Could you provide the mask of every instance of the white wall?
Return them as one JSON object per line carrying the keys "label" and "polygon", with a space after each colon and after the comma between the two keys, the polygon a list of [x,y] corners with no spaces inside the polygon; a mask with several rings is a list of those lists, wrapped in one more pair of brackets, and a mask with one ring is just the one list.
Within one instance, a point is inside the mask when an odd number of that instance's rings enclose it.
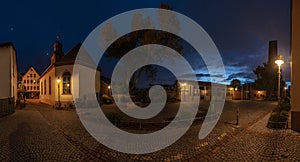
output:
{"label": "white wall", "polygon": [[[55,70],[56,69],[52,68],[46,74],[41,77],[40,78],[39,85],[40,83],[40,102],[46,103],[51,105],[55,105],[56,98],[55,94],[57,94],[57,90],[53,84],[56,84]],[[51,94],[49,94],[49,77],[51,77]],[[46,93],[45,95],[44,84],[45,86],[44,82],[46,79]],[[43,94],[42,92],[43,90]]]}
{"label": "white wall", "polygon": [[[87,78],[91,69],[86,67],[81,67],[81,69],[85,71],[80,77],[77,75],[73,75],[73,65],[62,65],[64,66],[60,66],[54,67],[45,74],[40,78],[40,102],[46,103],[51,105],[55,105],[56,101],[58,101],[58,85],[57,81],[58,77],[60,78],[61,82],[58,84],[60,84],[60,88],[59,97],[63,107],[65,103],[69,103],[74,101],[73,96],[78,96],[74,98],[78,98],[79,94],[79,91],[90,95],[94,95],[91,89],[88,89],[84,88],[84,85],[89,85],[92,83],[83,82],[82,80],[83,78]],[[69,72],[71,75],[71,94],[63,94],[62,91],[63,86],[62,85],[63,79],[62,77],[64,72]],[[100,94],[100,73],[101,72],[97,71],[96,76],[96,83],[94,83],[96,91]],[[45,91],[42,95],[42,88],[43,90],[44,91],[44,84],[43,87],[42,87],[42,83],[45,84],[43,83],[46,78],[47,86],[46,88],[47,92],[45,96]],[[51,96],[49,93],[49,78],[51,75]],[[82,88],[80,90],[80,83]]]}
{"label": "white wall", "polygon": [[18,72],[17,70],[16,53],[13,47],[11,46],[3,46],[5,47],[0,47],[0,93],[0,99],[3,99],[11,97],[15,97],[15,101],[17,98],[17,76]]}
{"label": "white wall", "polygon": [[17,63],[16,52],[13,47],[12,49],[11,47],[12,58],[11,63],[13,64],[11,64],[13,69],[12,70],[12,74],[11,72],[12,78],[12,88],[11,93],[12,91],[13,96],[10,97],[14,97],[15,101],[15,104],[18,97],[17,91],[18,89],[18,72]]}

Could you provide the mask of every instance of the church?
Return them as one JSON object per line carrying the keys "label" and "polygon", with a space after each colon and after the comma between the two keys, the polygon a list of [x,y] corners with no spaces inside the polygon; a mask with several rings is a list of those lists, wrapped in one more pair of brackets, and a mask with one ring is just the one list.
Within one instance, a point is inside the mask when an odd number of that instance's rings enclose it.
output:
{"label": "church", "polygon": [[[74,64],[78,53],[81,47],[81,44],[78,44],[65,54],[64,54],[62,49],[63,45],[58,41],[53,45],[54,50],[51,59],[51,63],[47,69],[42,73],[39,80],[40,88],[40,99],[39,97],[40,102],[44,103],[58,107],[68,108],[68,107],[72,108],[76,99],[73,99],[74,95],[78,92],[78,85],[73,85],[78,83],[80,79],[78,75],[74,76],[72,75],[73,71]],[[97,68],[95,78],[95,87],[96,95],[97,99],[99,99],[100,93],[100,69]]]}

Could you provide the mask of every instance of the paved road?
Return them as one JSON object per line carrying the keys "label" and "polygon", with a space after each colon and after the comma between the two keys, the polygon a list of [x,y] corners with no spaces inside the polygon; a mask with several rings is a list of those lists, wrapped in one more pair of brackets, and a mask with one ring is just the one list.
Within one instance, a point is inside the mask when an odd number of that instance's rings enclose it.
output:
{"label": "paved road", "polygon": [[[257,101],[232,101],[226,103],[225,107],[219,122],[211,134],[203,140],[197,139],[201,124],[195,124],[190,129],[183,137],[174,144],[160,151],[144,155],[131,155],[118,152],[109,149],[95,141],[85,130],[74,111],[53,110],[50,106],[37,104],[29,104],[24,110],[18,110],[12,115],[0,119],[0,161],[86,161],[90,160],[95,161],[200,161],[214,161],[226,160],[235,161],[246,160],[250,161],[254,160],[258,161],[281,160],[300,160],[300,134],[290,131],[276,131],[265,128],[269,112],[277,105],[273,102]],[[235,127],[236,111],[238,107],[240,111],[240,127]],[[178,110],[174,109],[175,113]]]}

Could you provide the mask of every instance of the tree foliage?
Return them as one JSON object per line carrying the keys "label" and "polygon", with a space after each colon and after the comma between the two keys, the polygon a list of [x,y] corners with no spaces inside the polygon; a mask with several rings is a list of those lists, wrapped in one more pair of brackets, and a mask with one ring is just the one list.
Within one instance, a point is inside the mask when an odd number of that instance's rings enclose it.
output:
{"label": "tree foliage", "polygon": [[[276,64],[271,64],[263,63],[263,66],[259,66],[253,71],[257,78],[254,85],[256,90],[266,90],[267,94],[267,97],[270,98],[274,97],[277,95],[278,83],[278,68]],[[281,88],[282,90],[285,85],[285,83],[282,79],[282,76],[280,76],[281,84]]]}
{"label": "tree foliage", "polygon": [[230,85],[236,88],[239,88],[237,87],[241,86],[241,81],[237,79],[234,79],[232,80]]}
{"label": "tree foliage", "polygon": [[[138,12],[134,13],[132,18],[131,27],[132,32],[120,37],[109,46],[106,51],[105,54],[106,57],[112,59],[112,58],[119,59],[123,57],[126,53],[135,48],[141,46],[151,44],[157,44],[169,47],[175,50],[179,53],[181,53],[183,48],[181,40],[178,36],[174,35],[180,30],[178,21],[176,15],[172,14],[167,14],[162,10],[158,10],[158,22],[161,27],[163,26],[167,28],[175,34],[159,30],[153,30],[148,28],[154,28],[154,21],[149,17],[144,18],[142,14]],[[157,70],[156,66],[152,65],[148,65],[141,68],[135,72],[131,79],[130,87],[131,91],[138,84],[140,79],[143,74],[152,80],[155,76],[156,78]],[[111,23],[107,23],[101,31],[101,37],[104,43],[113,40],[119,36],[118,32],[116,30]],[[161,4],[160,8],[169,10],[173,10],[169,5],[165,4]],[[145,30],[136,30],[144,27]],[[104,46],[108,46],[106,43]]]}

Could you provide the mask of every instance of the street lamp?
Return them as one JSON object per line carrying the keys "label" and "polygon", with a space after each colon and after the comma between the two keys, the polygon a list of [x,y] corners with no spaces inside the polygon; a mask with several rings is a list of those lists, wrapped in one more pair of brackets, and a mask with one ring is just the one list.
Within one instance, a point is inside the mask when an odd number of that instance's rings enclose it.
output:
{"label": "street lamp", "polygon": [[288,87],[284,87],[284,97],[287,97],[287,91]]}
{"label": "street lamp", "polygon": [[280,103],[280,83],[281,79],[280,81],[281,72],[280,68],[283,63],[284,65],[284,62],[281,55],[280,54],[278,58],[275,62],[278,66],[278,89],[277,93],[278,101],[278,106]]}
{"label": "street lamp", "polygon": [[60,83],[61,81],[59,77],[58,77],[57,81],[56,79],[58,86],[58,107],[60,108],[61,107],[60,98]]}
{"label": "street lamp", "polygon": [[110,96],[111,95],[110,91],[111,87],[112,86],[108,85],[108,95]]}

